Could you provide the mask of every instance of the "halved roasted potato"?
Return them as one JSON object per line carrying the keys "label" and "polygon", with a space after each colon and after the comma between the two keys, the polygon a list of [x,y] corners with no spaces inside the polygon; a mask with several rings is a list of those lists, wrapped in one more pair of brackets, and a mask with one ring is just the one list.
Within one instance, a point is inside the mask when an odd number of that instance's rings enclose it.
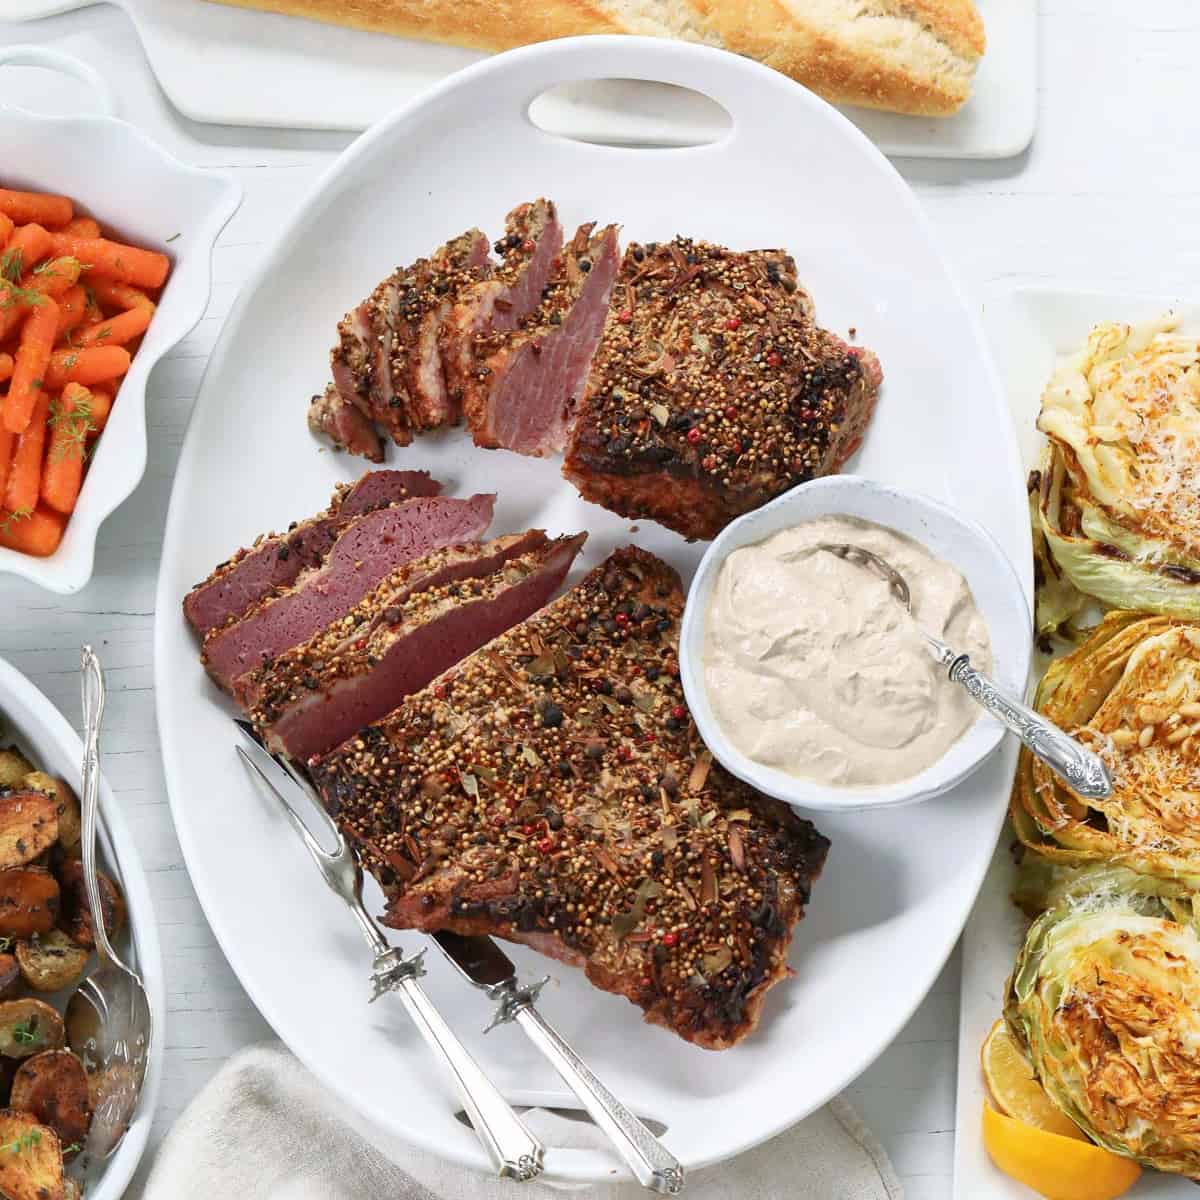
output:
{"label": "halved roasted potato", "polygon": [[85,1141],[91,1116],[88,1076],[81,1061],[68,1049],[44,1051],[27,1059],[18,1068],[13,1081],[9,1108],[30,1113],[56,1132],[62,1144],[64,1155],[76,1154]]}
{"label": "halved roasted potato", "polygon": [[[92,917],[83,880],[82,864],[73,859],[62,862],[59,871],[62,896],[60,924],[77,944],[88,949],[94,948],[95,943],[92,925]],[[105,927],[111,940],[125,927],[126,907],[122,894],[113,881],[102,871],[97,871],[104,910]]]}
{"label": "halved roasted potato", "polygon": [[39,771],[33,771],[22,779],[22,786],[40,791],[52,797],[57,803],[58,827],[58,841],[67,857],[78,858],[81,852],[81,811],[79,801],[72,789],[63,781]]}
{"label": "halved roasted potato", "polygon": [[[17,989],[21,980],[21,974],[19,965],[14,954],[4,951],[0,955],[0,999],[10,997]],[[11,944],[11,939],[2,940],[6,944]]]}
{"label": "halved roasted potato", "polygon": [[32,765],[15,747],[11,746],[5,749],[0,749],[0,788],[9,788],[18,786],[24,777],[35,769]]}
{"label": "halved roasted potato", "polygon": [[55,992],[78,983],[86,967],[89,955],[88,950],[80,946],[63,930],[53,929],[30,939],[17,941],[15,955],[20,975],[32,989],[42,992]]}
{"label": "halved roasted potato", "polygon": [[50,848],[59,839],[59,801],[53,796],[30,787],[23,787],[0,794],[0,869],[24,866]]}
{"label": "halved roasted potato", "polygon": [[63,1164],[59,1138],[52,1129],[39,1123],[31,1114],[11,1109],[0,1109],[0,1194],[8,1200],[65,1200]]}
{"label": "halved roasted potato", "polygon": [[60,912],[60,886],[54,876],[44,868],[29,866],[0,870],[0,936],[27,938],[33,935],[47,932],[55,926]]}
{"label": "halved roasted potato", "polygon": [[62,1017],[52,1006],[38,999],[28,997],[0,1003],[0,1055],[11,1058],[27,1058],[43,1051],[62,1048],[65,1043],[65,1031]]}

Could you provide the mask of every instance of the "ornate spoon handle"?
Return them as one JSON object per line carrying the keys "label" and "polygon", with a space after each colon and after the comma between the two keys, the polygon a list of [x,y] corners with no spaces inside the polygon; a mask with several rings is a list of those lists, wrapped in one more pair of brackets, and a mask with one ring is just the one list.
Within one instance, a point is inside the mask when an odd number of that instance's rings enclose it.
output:
{"label": "ornate spoon handle", "polygon": [[937,644],[939,659],[948,667],[949,678],[964,687],[971,696],[1016,735],[1031,752],[1064,780],[1073,791],[1083,798],[1101,799],[1111,794],[1112,784],[1107,768],[1099,757],[1032,709],[1000,691],[992,680],[971,666],[967,654],[956,655],[948,648]]}

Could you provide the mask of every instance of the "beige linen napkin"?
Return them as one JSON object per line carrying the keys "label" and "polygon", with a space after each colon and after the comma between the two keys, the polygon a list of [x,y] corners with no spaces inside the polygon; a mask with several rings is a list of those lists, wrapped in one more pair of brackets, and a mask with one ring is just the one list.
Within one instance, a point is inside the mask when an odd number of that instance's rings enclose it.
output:
{"label": "beige linen napkin", "polygon": [[[160,1148],[143,1189],[131,1191],[127,1200],[212,1200],[216,1197],[236,1197],[240,1200],[529,1200],[563,1200],[569,1193],[537,1183],[518,1185],[481,1176],[399,1143],[366,1138],[356,1117],[328,1095],[279,1042],[245,1049],[226,1064],[185,1111]],[[690,1174],[685,1193],[692,1200],[780,1200],[902,1200],[902,1189],[884,1150],[840,1098],[777,1138],[727,1164]],[[548,1145],[594,1144],[595,1127],[534,1109],[525,1118]],[[632,1200],[650,1195],[634,1184],[585,1189],[596,1200]]]}

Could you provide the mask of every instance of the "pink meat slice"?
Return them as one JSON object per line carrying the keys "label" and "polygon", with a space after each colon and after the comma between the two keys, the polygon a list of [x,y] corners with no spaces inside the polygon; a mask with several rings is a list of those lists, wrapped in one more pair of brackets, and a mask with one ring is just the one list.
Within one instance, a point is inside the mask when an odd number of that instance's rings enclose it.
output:
{"label": "pink meat slice", "polygon": [[332,382],[323,393],[313,396],[307,415],[308,424],[313,433],[328,439],[337,447],[376,463],[383,461],[383,444],[369,417],[362,412],[355,402],[345,400]]}
{"label": "pink meat slice", "polygon": [[562,232],[554,203],[543,198],[515,207],[506,217],[506,234],[493,247],[504,262],[491,278],[462,291],[441,326],[441,356],[448,397],[458,420],[475,385],[475,363],[480,341],[493,332],[514,331],[541,303],[543,290],[551,277],[562,248]]}
{"label": "pink meat slice", "polygon": [[522,331],[502,344],[485,361],[486,375],[479,393],[482,402],[467,410],[468,422],[477,445],[540,457],[560,452],[565,448],[572,415],[585,386],[589,368],[604,329],[612,288],[621,263],[616,226],[608,226],[593,236],[591,225],[584,225],[575,236],[536,316]]}
{"label": "pink meat slice", "polygon": [[383,471],[368,472],[350,487],[338,487],[327,510],[309,519],[292,525],[286,533],[262,538],[250,549],[240,551],[189,592],[182,605],[186,619],[200,637],[247,612],[254,605],[277,590],[291,585],[304,569],[320,564],[341,531],[354,519],[376,509],[411,498],[438,495],[442,486],[423,471]]}
{"label": "pink meat slice", "polygon": [[[318,668],[297,653],[289,665],[290,683],[276,679],[276,695],[285,704],[281,711],[269,699],[251,714],[272,747],[304,761],[324,753],[394,709],[404,697],[423,688],[445,670],[538,610],[554,596],[587,536],[583,534],[549,543],[536,533],[502,540],[508,544],[480,547],[476,561],[461,559],[449,569],[431,571],[412,605],[412,594],[392,598],[372,629],[361,633],[362,649],[339,653],[333,662],[317,657]],[[455,581],[474,580],[473,586],[453,587]]]}
{"label": "pink meat slice", "polygon": [[491,522],[495,495],[477,495],[465,500],[437,496],[412,499],[362,516],[343,531],[321,565],[304,571],[289,589],[261,602],[235,623],[210,632],[204,640],[202,658],[211,676],[224,689],[231,692],[235,679],[318,632],[354,607],[379,581],[402,564],[442,546],[478,539]]}

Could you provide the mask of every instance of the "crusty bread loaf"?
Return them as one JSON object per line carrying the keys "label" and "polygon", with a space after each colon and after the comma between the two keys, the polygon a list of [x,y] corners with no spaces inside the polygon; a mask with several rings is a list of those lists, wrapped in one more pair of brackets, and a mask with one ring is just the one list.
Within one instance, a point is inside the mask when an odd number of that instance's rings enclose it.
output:
{"label": "crusty bread loaf", "polygon": [[969,97],[975,68],[986,47],[982,22],[973,0],[218,0],[223,3],[283,13],[422,40],[444,42],[484,50],[499,50],[564,36],[623,33],[680,38],[734,50],[774,67],[832,101],[918,115],[941,116],[955,113]]}

